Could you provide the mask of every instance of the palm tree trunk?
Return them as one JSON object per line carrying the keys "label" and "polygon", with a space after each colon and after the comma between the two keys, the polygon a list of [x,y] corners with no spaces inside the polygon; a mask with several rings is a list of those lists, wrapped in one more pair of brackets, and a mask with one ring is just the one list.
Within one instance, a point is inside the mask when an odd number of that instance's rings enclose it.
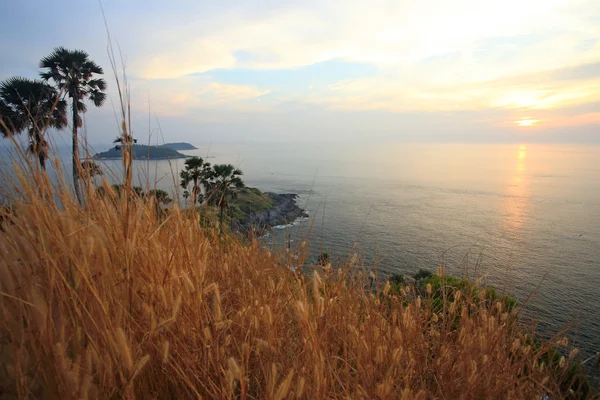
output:
{"label": "palm tree trunk", "polygon": [[38,153],[38,158],[41,169],[45,171],[46,170],[45,161],[45,155],[43,153],[39,152]]}
{"label": "palm tree trunk", "polygon": [[35,132],[35,128],[29,128],[29,132],[28,132],[30,140],[30,151],[38,158],[38,162],[41,168],[41,169],[45,171],[45,154],[43,153],[42,144],[41,146],[42,141],[40,133]]}
{"label": "palm tree trunk", "polygon": [[37,154],[39,163],[42,170],[46,170],[45,162],[46,156],[44,145],[43,137],[40,132],[36,133],[34,139],[35,153]]}
{"label": "palm tree trunk", "polygon": [[222,236],[223,232],[223,215],[224,205],[225,204],[221,203],[220,212],[220,236]]}
{"label": "palm tree trunk", "polygon": [[192,191],[191,202],[190,206],[193,210],[196,206],[197,200],[197,195],[198,189],[197,182],[198,181],[194,180]]}
{"label": "palm tree trunk", "polygon": [[226,197],[227,187],[225,183],[224,186],[223,190],[219,204],[220,208],[220,236],[222,236],[223,232],[223,212],[226,205]]}
{"label": "palm tree trunk", "polygon": [[72,162],[73,180],[75,193],[78,201],[80,205],[83,205],[83,201],[81,191],[79,179],[79,166],[80,160],[79,156],[78,139],[78,114],[77,105],[78,101],[77,96],[73,96],[72,99],[72,122],[73,126],[72,131]]}

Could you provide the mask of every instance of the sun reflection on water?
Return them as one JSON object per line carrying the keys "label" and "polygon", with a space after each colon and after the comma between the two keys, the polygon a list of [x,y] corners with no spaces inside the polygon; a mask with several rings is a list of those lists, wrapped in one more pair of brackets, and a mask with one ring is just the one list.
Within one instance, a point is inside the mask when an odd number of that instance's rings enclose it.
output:
{"label": "sun reflection on water", "polygon": [[503,227],[508,237],[514,239],[520,239],[522,236],[522,229],[528,212],[529,204],[529,182],[527,178],[526,170],[527,146],[522,143],[517,150],[516,159],[516,165],[510,179],[507,187],[503,204],[505,219]]}

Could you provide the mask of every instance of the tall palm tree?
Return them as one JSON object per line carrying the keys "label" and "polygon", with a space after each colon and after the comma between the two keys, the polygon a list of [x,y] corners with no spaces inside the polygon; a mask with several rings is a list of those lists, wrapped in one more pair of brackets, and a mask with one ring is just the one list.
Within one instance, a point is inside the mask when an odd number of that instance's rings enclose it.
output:
{"label": "tall palm tree", "polygon": [[[191,197],[191,203],[194,207],[198,201],[202,203],[204,199],[202,195],[202,187],[207,188],[212,177],[213,173],[210,163],[206,162],[200,157],[193,157],[185,160],[185,169],[180,172],[181,183],[181,187],[186,190],[183,197]],[[190,183],[192,183],[192,190],[191,194],[186,191]]]}
{"label": "tall palm tree", "polygon": [[100,166],[93,161],[89,160],[86,160],[81,163],[81,170],[83,174],[87,192],[89,193],[94,190],[93,179],[96,176],[103,176],[104,174]]}
{"label": "tall palm tree", "polygon": [[81,162],[81,168],[84,173],[89,177],[100,176],[104,175],[104,174],[101,168],[98,164],[93,161],[89,160],[88,160]]}
{"label": "tall palm tree", "polygon": [[45,164],[48,154],[48,146],[45,137],[46,130],[50,127],[58,129],[64,128],[67,124],[66,110],[67,106],[66,101],[62,100],[55,88],[39,80],[34,80],[18,77],[8,79],[0,84],[0,113],[2,113],[0,128],[1,134],[6,137],[12,134],[17,134],[27,130],[29,138],[28,151],[36,156],[42,169],[45,169]]}
{"label": "tall palm tree", "polygon": [[125,183],[125,187],[130,188],[132,184],[133,170],[133,144],[137,144],[137,139],[133,138],[133,136],[126,133],[125,123],[123,125],[123,134],[115,139],[112,143],[117,144],[114,149],[117,151],[122,151],[123,166],[124,170]]}
{"label": "tall palm tree", "polygon": [[0,95],[0,134],[4,137],[8,136],[14,132],[14,125],[12,121],[12,114],[13,112],[12,108],[8,106],[2,97]]}
{"label": "tall palm tree", "polygon": [[172,203],[173,201],[167,192],[161,189],[154,189],[148,191],[147,196],[149,198],[153,198],[154,202],[155,210],[156,215],[159,216],[164,215],[165,211],[165,207]]}
{"label": "tall palm tree", "polygon": [[154,197],[156,200],[157,204],[162,205],[169,205],[174,200],[172,200],[167,192],[161,189],[153,189],[148,192],[148,196],[150,197]]}
{"label": "tall palm tree", "polygon": [[96,78],[95,75],[103,75],[103,69],[93,61],[89,59],[89,55],[85,52],[80,50],[69,50],[62,47],[54,48],[52,53],[40,61],[40,67],[46,70],[40,74],[43,80],[54,83],[58,90],[68,95],[72,103],[72,148],[73,179],[75,191],[79,202],[83,202],[82,196],[79,184],[79,170],[80,164],[78,134],[78,128],[82,126],[81,113],[87,110],[84,100],[89,99],[97,107],[102,106],[106,98],[106,82],[101,78]]}
{"label": "tall palm tree", "polygon": [[219,208],[220,233],[222,236],[223,230],[223,210],[228,207],[228,198],[235,196],[236,190],[245,186],[240,176],[244,175],[241,170],[236,168],[230,164],[222,164],[213,166],[213,174],[214,182],[212,185],[212,191],[211,195],[214,195],[216,203]]}

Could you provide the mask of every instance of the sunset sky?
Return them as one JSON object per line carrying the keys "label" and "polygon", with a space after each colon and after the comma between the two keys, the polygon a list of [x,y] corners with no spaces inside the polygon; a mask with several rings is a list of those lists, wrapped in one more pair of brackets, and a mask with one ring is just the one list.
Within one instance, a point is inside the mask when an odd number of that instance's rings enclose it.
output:
{"label": "sunset sky", "polygon": [[[487,142],[524,141],[600,142],[600,7],[597,0],[409,1],[297,1],[103,0],[103,4],[112,39],[121,48],[132,93],[136,135],[148,137],[148,108],[152,113],[151,131],[160,123],[165,139],[190,141],[337,140],[483,141]],[[0,7],[0,80],[16,74],[35,78],[39,59],[57,46],[86,50],[108,73],[107,36],[99,3],[94,0],[56,0],[50,4],[40,0],[5,0]],[[90,110],[85,119],[90,140],[99,143],[114,137],[117,127],[110,102],[101,110]],[[107,74],[111,92],[114,98],[114,77]]]}

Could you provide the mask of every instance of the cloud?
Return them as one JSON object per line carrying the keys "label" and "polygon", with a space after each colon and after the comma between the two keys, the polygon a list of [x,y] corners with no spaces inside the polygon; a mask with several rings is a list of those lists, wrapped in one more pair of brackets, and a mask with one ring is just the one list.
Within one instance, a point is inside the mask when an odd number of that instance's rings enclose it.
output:
{"label": "cloud", "polygon": [[215,82],[211,82],[203,87],[200,87],[194,94],[196,98],[205,101],[212,103],[210,104],[233,102],[241,100],[252,99],[262,96],[269,92],[266,90],[261,90],[253,87],[247,86],[224,84]]}
{"label": "cloud", "polygon": [[[334,108],[355,109],[384,109],[393,111],[414,110],[452,110],[461,109],[470,110],[492,108],[530,109],[556,109],[600,101],[600,76],[594,78],[592,74],[588,73],[589,67],[544,71],[504,77],[500,73],[496,79],[492,74],[488,80],[469,78],[462,79],[456,65],[447,64],[443,66],[427,66],[406,68],[393,76],[387,76],[336,82],[308,99],[321,104],[329,104]],[[430,79],[428,75],[438,68],[444,71],[451,71],[448,77],[455,76],[455,80],[448,79],[443,75]],[[585,72],[585,77],[579,72]]]}
{"label": "cloud", "polygon": [[[594,62],[596,63],[585,64],[572,67],[565,68],[553,71],[548,78],[551,80],[563,81],[564,80],[575,80],[596,79],[600,79],[600,62]],[[588,50],[592,48],[590,47]]]}
{"label": "cloud", "polygon": [[234,66],[236,61],[234,56],[225,48],[220,44],[212,40],[200,39],[188,41],[185,48],[181,48],[178,46],[171,50],[143,55],[132,62],[131,67],[134,74],[145,79],[171,79],[195,73],[204,72],[217,69],[230,68]]}
{"label": "cloud", "polygon": [[[600,15],[592,0],[506,1],[479,2],[471,0],[460,0],[450,3],[428,0],[422,2],[402,1],[343,2],[334,0],[329,2],[288,3],[271,12],[260,13],[260,4],[256,9],[233,7],[193,20],[188,16],[187,23],[165,29],[155,27],[154,37],[159,37],[148,56],[140,56],[132,65],[133,73],[149,79],[181,79],[191,73],[218,71],[271,71],[274,78],[280,72],[332,62],[371,65],[376,69],[374,73],[349,79],[340,72],[339,77],[331,76],[327,82],[312,82],[299,92],[282,79],[260,79],[258,86],[238,81],[234,85],[254,88],[250,98],[276,92],[278,97],[266,99],[274,105],[278,102],[299,101],[345,110],[432,111],[477,110],[488,108],[529,109],[554,109],[598,101],[600,54],[600,42],[595,19]],[[205,95],[200,96],[187,90],[176,90],[178,96],[199,105],[209,100],[216,106],[227,102],[227,87],[206,88]],[[231,93],[243,93],[239,87]],[[214,84],[226,84],[218,80],[220,73]]]}
{"label": "cloud", "polygon": [[551,125],[554,127],[576,127],[581,126],[600,125],[600,112],[596,112],[594,113],[589,113],[573,116],[561,116],[563,115],[556,116],[551,119]]}
{"label": "cloud", "polygon": [[[391,67],[453,52],[464,54],[466,58],[475,57],[485,39],[552,34],[552,43],[565,51],[576,42],[597,38],[596,23],[590,18],[590,10],[594,10],[594,1],[540,0],[523,1],[517,0],[482,2],[465,0],[443,3],[434,0],[389,2],[385,1],[347,2],[333,0],[326,2],[311,2],[281,8],[275,13],[266,12],[260,18],[255,10],[244,9],[198,16],[197,20],[175,26],[163,27],[152,24],[153,38],[160,37],[152,47],[153,56],[147,63],[140,63],[139,73],[144,76],[170,78],[187,74],[191,71],[200,72],[215,68],[232,66],[259,69],[279,69],[299,67],[334,59],[372,63],[383,68]],[[521,45],[517,42],[495,46],[494,55],[501,55]],[[555,50],[548,54],[561,60],[561,65],[568,64],[568,55]]]}
{"label": "cloud", "polygon": [[138,111],[147,112],[149,96],[152,109],[159,114],[165,116],[180,116],[193,114],[199,110],[216,109],[235,111],[260,111],[263,107],[258,102],[259,97],[269,94],[268,90],[257,88],[253,86],[225,84],[212,81],[207,77],[198,77],[188,76],[183,78],[164,80],[147,80],[137,79],[131,82],[132,98],[132,104]]}

